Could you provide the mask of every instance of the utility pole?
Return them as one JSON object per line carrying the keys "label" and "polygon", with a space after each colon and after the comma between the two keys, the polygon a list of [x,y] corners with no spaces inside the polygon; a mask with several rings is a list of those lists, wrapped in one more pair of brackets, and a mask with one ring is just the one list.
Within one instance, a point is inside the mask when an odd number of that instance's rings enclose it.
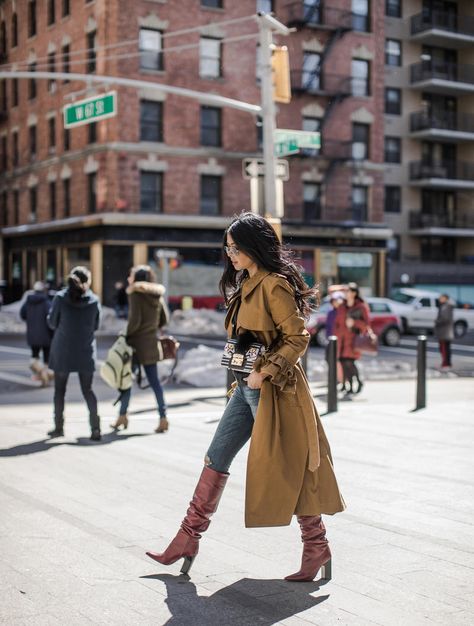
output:
{"label": "utility pole", "polygon": [[266,216],[277,217],[276,208],[277,193],[276,188],[276,161],[274,144],[276,123],[276,111],[273,96],[272,61],[273,32],[289,36],[291,30],[270,15],[259,12],[258,17],[260,33],[260,47],[262,64],[261,85],[261,102],[263,129],[264,188],[265,208]]}

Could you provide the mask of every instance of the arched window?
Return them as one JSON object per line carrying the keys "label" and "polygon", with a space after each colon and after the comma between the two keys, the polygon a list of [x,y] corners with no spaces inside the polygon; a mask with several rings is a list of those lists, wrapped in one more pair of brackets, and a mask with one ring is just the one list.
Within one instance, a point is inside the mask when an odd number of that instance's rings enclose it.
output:
{"label": "arched window", "polygon": [[7,57],[7,48],[6,29],[6,25],[4,21],[2,21],[0,25],[0,57],[1,61],[4,61]]}
{"label": "arched window", "polygon": [[12,18],[12,47],[16,47],[18,44],[18,18],[16,13],[13,13]]}

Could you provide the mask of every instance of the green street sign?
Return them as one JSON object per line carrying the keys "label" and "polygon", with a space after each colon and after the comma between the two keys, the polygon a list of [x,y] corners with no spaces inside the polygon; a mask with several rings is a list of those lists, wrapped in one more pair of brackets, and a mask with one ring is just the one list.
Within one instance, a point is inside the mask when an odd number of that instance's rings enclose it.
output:
{"label": "green street sign", "polygon": [[282,143],[288,143],[293,144],[301,148],[310,148],[317,149],[321,147],[321,141],[319,132],[302,131],[289,129],[275,129],[275,141],[277,144]]}
{"label": "green street sign", "polygon": [[274,144],[275,151],[275,155],[279,157],[297,153],[299,152],[299,147],[296,142],[292,141],[282,141]]}
{"label": "green street sign", "polygon": [[117,91],[112,91],[105,94],[89,98],[64,106],[63,110],[64,122],[64,128],[71,128],[98,121],[117,115]]}

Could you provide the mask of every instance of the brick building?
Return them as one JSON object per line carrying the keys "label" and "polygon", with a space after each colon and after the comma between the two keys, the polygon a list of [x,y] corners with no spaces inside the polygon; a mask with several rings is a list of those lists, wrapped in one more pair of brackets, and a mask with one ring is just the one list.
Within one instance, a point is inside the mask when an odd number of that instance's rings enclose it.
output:
{"label": "brick building", "polygon": [[[325,285],[342,280],[358,280],[368,292],[381,293],[385,290],[385,248],[390,232],[383,224],[384,6],[364,0],[333,0],[326,9],[321,2],[199,0],[79,1],[56,0],[0,1],[0,58],[5,68],[90,73],[144,79],[259,103],[257,37],[234,42],[227,39],[258,32],[255,20],[227,21],[252,15],[257,10],[273,10],[280,21],[299,29],[284,41],[290,48],[293,95],[291,104],[278,106],[277,127],[322,131],[322,148],[289,157],[291,176],[285,187],[284,239],[301,254],[308,278]],[[40,277],[58,283],[77,262],[92,267],[95,289],[110,303],[115,280],[123,279],[131,263],[154,261],[159,247],[179,249],[184,264],[172,274],[171,294],[214,295],[217,290],[222,232],[231,214],[250,207],[250,184],[242,178],[241,158],[261,156],[259,121],[245,111],[201,105],[195,101],[146,89],[118,88],[118,117],[64,131],[61,112],[65,103],[92,93],[83,82],[9,79],[0,84],[0,217],[2,226],[3,270],[11,300]]]}

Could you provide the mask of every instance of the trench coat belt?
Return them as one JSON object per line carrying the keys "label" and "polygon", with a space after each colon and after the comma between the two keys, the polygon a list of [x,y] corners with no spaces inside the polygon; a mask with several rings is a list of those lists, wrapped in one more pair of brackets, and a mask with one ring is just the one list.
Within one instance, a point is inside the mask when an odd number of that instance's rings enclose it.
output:
{"label": "trench coat belt", "polygon": [[[320,453],[318,437],[318,432],[314,405],[310,396],[305,398],[304,406],[302,406],[302,410],[305,422],[308,441],[308,460],[307,467],[309,471],[314,472],[320,467]],[[300,363],[296,365],[305,381],[306,379]]]}

